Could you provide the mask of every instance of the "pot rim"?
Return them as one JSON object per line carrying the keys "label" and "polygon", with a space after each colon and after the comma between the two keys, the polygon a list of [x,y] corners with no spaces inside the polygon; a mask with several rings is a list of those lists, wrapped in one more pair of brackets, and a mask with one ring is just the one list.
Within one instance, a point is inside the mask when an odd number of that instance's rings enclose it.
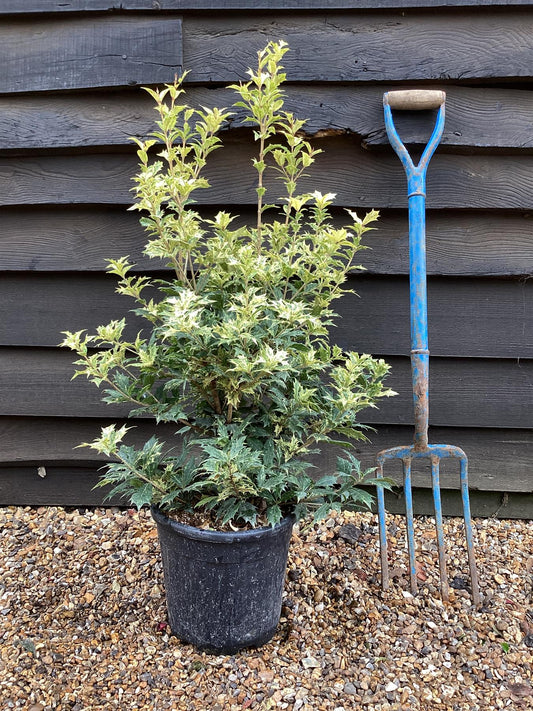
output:
{"label": "pot rim", "polygon": [[181,523],[176,520],[169,517],[160,510],[155,504],[150,507],[152,516],[157,524],[164,526],[183,536],[192,539],[220,543],[228,543],[253,541],[276,534],[283,529],[290,527],[291,529],[296,521],[294,515],[290,514],[282,518],[279,523],[272,527],[268,526],[240,531],[232,531],[228,532],[209,529],[202,529],[186,524]]}

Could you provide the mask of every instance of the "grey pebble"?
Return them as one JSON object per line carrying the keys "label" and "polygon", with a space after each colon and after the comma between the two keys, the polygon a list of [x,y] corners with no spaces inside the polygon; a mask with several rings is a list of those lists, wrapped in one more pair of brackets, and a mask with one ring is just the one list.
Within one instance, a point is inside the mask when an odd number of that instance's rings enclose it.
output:
{"label": "grey pebble", "polygon": [[343,690],[345,694],[357,694],[358,690],[355,685],[351,682],[347,682],[344,686]]}

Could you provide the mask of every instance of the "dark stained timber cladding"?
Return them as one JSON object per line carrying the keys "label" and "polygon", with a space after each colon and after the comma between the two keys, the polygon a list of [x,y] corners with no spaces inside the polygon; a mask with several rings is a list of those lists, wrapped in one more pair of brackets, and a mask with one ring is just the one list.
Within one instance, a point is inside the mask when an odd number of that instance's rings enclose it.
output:
{"label": "dark stained timber cladding", "polygon": [[[69,156],[57,155],[0,158],[0,205],[75,204],[129,205],[132,201],[132,177],[137,171],[137,158],[132,149],[132,154],[93,154]],[[450,155],[437,153],[432,160],[428,173],[427,204],[429,209],[457,208],[530,210],[533,206],[533,155],[516,156],[500,155]],[[390,150],[372,154],[362,149],[356,139],[334,137],[317,140],[316,145],[323,150],[306,178],[299,183],[301,192],[317,190],[336,193],[336,204],[340,206],[367,208],[407,208],[405,175],[398,159]],[[211,188],[194,193],[199,205],[255,205],[255,176],[251,161],[256,154],[256,145],[230,134],[223,148],[211,155],[206,174],[211,183]],[[268,200],[274,202],[281,197],[280,182],[271,175],[266,182]]]}
{"label": "dark stained timber cladding", "polygon": [[[430,362],[429,392],[430,408],[429,424],[435,426],[531,428],[531,413],[533,409],[533,361],[522,360],[462,359],[432,358]],[[369,410],[361,416],[366,422],[380,424],[412,424],[412,383],[409,359],[389,355],[386,359],[391,366],[390,387],[399,394],[382,403],[377,410]]]}
{"label": "dark stained timber cladding", "polygon": [[173,10],[182,11],[213,11],[244,10],[248,12],[270,10],[346,10],[410,8],[440,8],[473,6],[488,7],[522,6],[530,4],[530,0],[305,0],[230,0],[157,0],[157,4],[151,0],[27,0],[23,3],[19,0],[4,0],[0,7],[0,14],[51,13],[55,12],[59,13],[116,10],[126,11],[131,10],[153,11],[157,12]]}
{"label": "dark stained timber cladding", "polygon": [[[91,490],[98,477],[92,451],[72,448],[95,437],[100,426],[126,415],[128,408],[103,405],[100,391],[82,377],[72,381],[74,354],[57,348],[61,330],[90,327],[121,315],[132,304],[114,294],[113,278],[102,275],[104,258],[130,254],[142,270],[161,268],[141,255],[144,236],[135,215],[124,210],[133,200],[131,179],[137,169],[134,151],[123,153],[131,135],[146,135],[153,125],[152,103],[137,85],[170,82],[181,69],[190,69],[190,100],[193,105],[231,104],[234,96],[217,85],[242,78],[268,39],[287,39],[288,108],[309,119],[307,130],[323,153],[311,178],[301,188],[337,192],[336,220],[341,220],[341,206],[384,209],[380,230],[365,237],[371,249],[360,256],[370,273],[350,279],[360,298],[346,297],[337,304],[343,318],[333,335],[343,347],[382,354],[392,367],[389,385],[400,394],[360,416],[378,431],[356,449],[365,467],[374,465],[377,450],[412,441],[412,401],[409,359],[405,177],[384,133],[381,101],[383,90],[411,84],[446,88],[448,95],[446,133],[428,172],[428,270],[431,275],[524,276],[513,280],[430,278],[430,441],[461,445],[469,455],[471,488],[485,492],[478,511],[490,516],[499,506],[498,492],[528,492],[504,514],[531,515],[533,368],[530,275],[533,271],[530,212],[533,207],[532,92],[501,88],[504,81],[531,81],[533,38],[523,7],[532,3],[483,0],[397,0],[281,2],[274,0],[197,0],[160,0],[157,11],[151,0],[72,0],[65,2],[0,2],[0,15],[13,15],[0,25],[0,95],[0,151],[23,154],[0,156],[0,270],[49,272],[35,275],[5,274],[0,284],[4,315],[0,327],[0,436],[5,444],[0,455],[0,504],[98,505],[103,492]],[[208,215],[217,203],[251,221],[254,199],[250,133],[232,130],[225,135],[227,146],[215,154],[210,173],[212,188],[199,194],[199,209]],[[428,116],[398,115],[401,136],[411,147],[426,143]],[[441,471],[445,498],[457,487],[457,473],[447,461]],[[152,422],[139,419],[131,440],[140,445],[151,433]],[[316,462],[321,472],[335,471],[335,451],[327,448]],[[423,493],[429,485],[428,471],[414,470],[414,485]],[[183,53],[180,11],[186,11]],[[158,430],[172,441],[172,425]],[[38,476],[37,466],[46,466],[46,477]],[[241,125],[238,112],[231,129]]]}
{"label": "dark stained timber cladding", "polygon": [[[158,260],[151,260],[141,253],[146,238],[137,213],[127,211],[123,205],[115,206],[33,208],[22,211],[17,207],[0,209],[0,269],[4,271],[27,271],[50,272],[59,271],[102,272],[106,265],[105,259],[128,255],[141,271],[161,270],[162,266]],[[482,211],[430,211],[427,216],[427,267],[429,275],[520,276],[525,278],[533,272],[533,252],[531,248],[532,218],[529,213],[486,213]],[[357,259],[372,274],[406,274],[408,270],[408,232],[407,213],[403,211],[384,211],[376,224],[377,229],[365,235],[364,244],[370,248],[359,252]],[[230,207],[230,211],[239,214],[233,225],[255,224],[256,214],[252,207]],[[341,208],[334,211],[334,223],[340,226],[346,224],[347,215]],[[210,220],[218,208],[200,207],[200,213]],[[361,215],[365,212],[354,205]],[[220,209],[228,209],[228,205],[221,205]]]}
{"label": "dark stained timber cladding", "polygon": [[[443,357],[533,358],[533,282],[525,280],[451,279],[429,279],[429,298],[430,348],[433,355]],[[129,312],[136,305],[132,299],[115,294],[116,278],[110,275],[36,274],[5,274],[0,281],[0,302],[3,306],[3,316],[0,322],[0,346],[15,346],[54,347],[62,338],[60,330],[76,331],[87,328],[91,333],[99,325],[124,316],[129,324],[124,336],[133,340],[147,323]],[[356,292],[346,294],[334,304],[340,316],[331,332],[333,340],[344,349],[391,355],[409,355],[409,287],[407,277],[375,277],[354,274],[346,286]]]}
{"label": "dark stained timber cladding", "polygon": [[127,86],[172,81],[182,68],[181,20],[177,18],[109,15],[105,17],[33,20],[3,22],[0,26],[0,93],[34,92],[102,87]]}
{"label": "dark stained timber cladding", "polygon": [[504,13],[487,10],[482,12],[466,10],[460,13],[366,13],[357,17],[349,13],[282,15],[254,15],[252,23],[246,15],[210,17],[185,17],[184,22],[184,65],[190,71],[189,82],[225,82],[244,78],[255,51],[261,49],[269,39],[285,39],[292,50],[284,60],[289,80],[303,82],[322,81],[369,82],[426,81],[447,83],[514,78],[530,78],[532,74],[531,53],[533,49],[533,34],[523,11],[517,10]]}
{"label": "dark stained timber cladding", "polygon": [[139,215],[126,210],[124,206],[99,206],[91,208],[39,208],[22,211],[16,208],[0,209],[0,218],[3,228],[0,234],[0,270],[45,272],[72,271],[80,272],[91,271],[103,272],[106,267],[105,259],[130,255],[130,259],[144,269],[153,268],[155,260],[149,260],[141,254],[146,237],[139,223]]}
{"label": "dark stained timber cladding", "polygon": [[[430,279],[428,285],[429,348],[432,355],[442,357],[533,358],[533,282],[526,280]],[[408,278],[353,276],[348,285],[357,293],[344,295],[334,306],[341,316],[332,332],[332,337],[343,349],[391,355],[408,355],[410,351],[409,287]]]}
{"label": "dark stained timber cladding", "polygon": [[[117,422],[117,419],[94,419],[19,417],[0,417],[0,432],[4,445],[0,452],[0,462],[8,462],[14,464],[27,463],[59,465],[63,462],[82,464],[98,461],[102,464],[107,458],[103,455],[98,455],[93,449],[77,446],[84,442],[92,442],[100,433],[101,428]],[[170,424],[157,424],[152,420],[135,420],[135,427],[131,427],[124,439],[125,443],[131,446],[141,447],[151,437],[155,435],[170,446],[175,446],[178,442],[175,434],[178,426]],[[126,421],[118,420],[118,427]]]}
{"label": "dark stained timber cladding", "polygon": [[106,501],[106,495],[111,487],[94,489],[99,480],[100,473],[97,466],[78,467],[74,466],[50,466],[40,470],[39,475],[37,466],[22,466],[18,467],[0,467],[0,505],[35,505],[74,506],[127,505],[127,500],[117,497]]}
{"label": "dark stained timber cladding", "polygon": [[[34,475],[38,465],[51,466],[101,466],[106,459],[89,449],[77,446],[82,442],[89,442],[99,435],[100,428],[115,422],[120,426],[124,421],[91,419],[26,417],[22,418],[0,417],[0,434],[4,443],[0,453],[0,464],[35,466]],[[446,442],[461,447],[469,458],[470,488],[491,491],[516,491],[533,492],[533,477],[523,475],[529,471],[533,449],[533,429],[475,429],[446,427],[442,428],[432,427],[429,434],[431,442]],[[392,446],[409,444],[413,437],[413,427],[378,425],[376,431],[369,433],[369,441],[356,443],[354,452],[365,469],[374,466],[377,452]],[[125,443],[140,448],[153,434],[172,447],[180,446],[175,435],[176,427],[170,424],[157,425],[147,420],[139,420],[126,436]],[[318,473],[334,473],[339,450],[334,447],[322,447],[322,454],[312,457]],[[444,488],[458,488],[457,462],[442,460],[442,484]],[[414,485],[420,487],[429,486],[428,466],[420,461],[413,469]],[[401,481],[401,462],[390,461],[387,473],[397,481]]]}
{"label": "dark stained timber cladding", "polygon": [[[67,94],[0,97],[0,150],[7,150],[130,145],[130,136],[145,136],[154,128],[153,100],[138,87],[127,91],[84,94]],[[455,147],[528,150],[533,147],[531,120],[533,113],[533,92],[495,88],[474,88],[446,87],[446,123],[441,145]],[[286,108],[307,121],[305,129],[311,135],[327,132],[349,132],[360,136],[367,147],[389,147],[384,127],[382,101],[384,87],[329,85],[308,86],[292,85],[287,87]],[[397,112],[395,119],[405,144],[420,145],[426,142],[432,117],[425,112]],[[187,91],[187,102],[193,106],[231,106],[236,99],[235,91],[191,86]],[[235,109],[231,127],[242,125],[242,109]]]}
{"label": "dark stained timber cladding", "polygon": [[[435,426],[530,428],[533,403],[533,360],[510,360],[433,358],[431,362],[430,385],[430,423]],[[0,405],[0,416],[125,417],[130,409],[122,405],[107,405],[101,402],[101,392],[83,377],[71,380],[75,368],[72,364],[73,354],[66,350],[19,348],[0,348],[0,390],[3,395]],[[370,424],[412,424],[412,391],[409,358],[390,355],[387,359],[393,369],[387,383],[399,395],[383,401],[378,409],[368,409],[361,416],[361,420]]]}
{"label": "dark stained timber cladding", "polygon": [[[76,331],[85,329],[92,333],[98,325],[107,323],[114,319],[127,318],[128,329],[123,336],[133,340],[146,324],[144,320],[128,312],[137,305],[132,299],[115,293],[117,278],[110,275],[56,275],[37,274],[15,277],[6,275],[0,282],[0,292],[6,299],[6,311],[9,315],[4,325],[0,325],[0,345],[24,345],[38,347],[55,347],[63,340],[61,330]],[[8,324],[15,330],[8,335]]]}
{"label": "dark stained timber cladding", "polygon": [[[8,432],[18,446],[17,452],[26,451],[28,455],[9,462],[10,449],[0,457],[0,505],[61,505],[98,505],[103,499],[96,498],[102,490],[93,491],[102,462],[83,460],[82,450],[73,448],[71,457],[65,448],[68,443],[73,447],[82,439],[89,442],[95,435],[97,421],[58,420],[54,430],[51,421],[34,418],[20,421],[9,419],[6,423],[0,417],[0,433]],[[450,428],[431,428],[430,441],[452,443],[463,448],[469,458],[469,477],[471,496],[474,502],[479,492],[505,492],[509,499],[520,494],[525,498],[533,492],[533,478],[524,476],[529,467],[533,445],[532,430],[474,430]],[[355,453],[364,467],[374,466],[377,452],[394,444],[409,444],[412,438],[412,428],[379,426],[369,442],[358,444]],[[457,462],[443,460],[441,470],[441,487],[446,492],[459,489]],[[326,447],[320,456],[314,458],[317,475],[335,471],[336,450]],[[413,469],[413,485],[421,491],[430,487],[430,473],[423,463]],[[402,480],[399,462],[390,462],[386,473],[399,484]],[[133,443],[139,446],[151,435],[150,423],[142,423],[143,434]],[[490,511],[480,511],[480,515],[491,515],[505,501],[500,494]],[[403,510],[388,506],[389,511],[405,511],[405,503],[400,501],[400,490],[395,490],[392,503],[403,504]],[[54,449],[49,444],[60,440],[63,447]],[[527,505],[517,516],[528,517]],[[58,451],[64,452],[63,461],[56,462]],[[447,505],[445,511],[447,515],[458,515]]]}

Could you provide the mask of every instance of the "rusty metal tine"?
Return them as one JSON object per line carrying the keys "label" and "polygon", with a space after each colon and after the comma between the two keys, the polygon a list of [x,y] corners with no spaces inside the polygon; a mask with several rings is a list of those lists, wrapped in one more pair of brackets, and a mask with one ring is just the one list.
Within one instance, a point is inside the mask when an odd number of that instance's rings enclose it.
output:
{"label": "rusty metal tine", "polygon": [[431,469],[433,496],[434,504],[439,564],[441,597],[445,601],[449,601],[449,590],[446,567],[446,555],[444,537],[441,496],[440,493],[440,459],[436,456],[431,456]]}
{"label": "rusty metal tine", "polygon": [[[380,549],[381,567],[382,589],[387,590],[389,586],[388,550],[387,542],[386,521],[386,513],[383,487],[377,486],[377,497],[379,528]],[[383,477],[383,465],[380,461],[378,464],[376,475],[379,479]]]}
{"label": "rusty metal tine", "polygon": [[481,597],[480,593],[474,551],[474,546],[468,487],[468,467],[467,458],[465,457],[460,459],[460,479],[463,508],[466,540],[472,590],[472,598],[475,606],[479,607],[481,603]]}
{"label": "rusty metal tine", "polygon": [[403,459],[404,488],[406,503],[406,515],[407,537],[409,560],[410,588],[413,594],[417,594],[416,562],[415,557],[414,522],[414,517],[412,493],[411,474],[411,457]]}

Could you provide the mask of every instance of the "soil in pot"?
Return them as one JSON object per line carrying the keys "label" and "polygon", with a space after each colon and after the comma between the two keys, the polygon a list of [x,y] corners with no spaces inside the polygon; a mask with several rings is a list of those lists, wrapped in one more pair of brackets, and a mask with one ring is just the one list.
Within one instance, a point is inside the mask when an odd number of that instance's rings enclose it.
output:
{"label": "soil in pot", "polygon": [[294,521],[293,517],[286,517],[276,526],[240,531],[222,532],[196,528],[177,522],[153,507],[152,514],[157,525],[162,555],[169,623],[174,634],[182,640],[193,644],[199,649],[221,654],[230,654],[250,646],[259,646],[270,640],[276,630],[280,617],[283,588],[287,564],[288,549]]}

